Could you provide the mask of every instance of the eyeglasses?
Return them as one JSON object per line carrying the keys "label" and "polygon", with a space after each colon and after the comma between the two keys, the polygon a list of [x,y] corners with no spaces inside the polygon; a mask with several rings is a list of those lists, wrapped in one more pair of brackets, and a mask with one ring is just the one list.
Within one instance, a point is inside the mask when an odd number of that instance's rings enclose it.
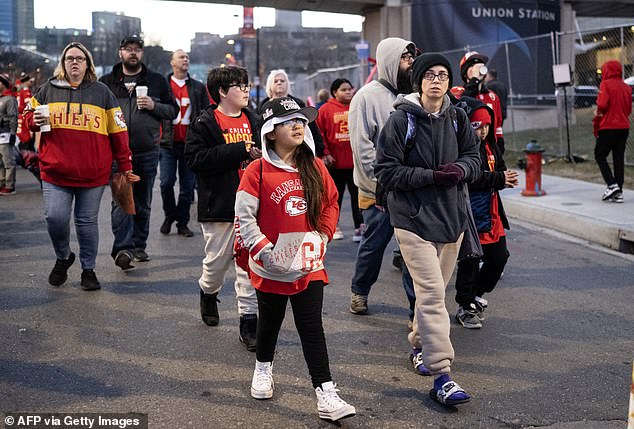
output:
{"label": "eyeglasses", "polygon": [[251,89],[253,85],[249,84],[240,83],[238,84],[233,84],[229,85],[230,89],[231,87],[235,87],[239,88],[240,91],[247,91]]}
{"label": "eyeglasses", "polygon": [[119,48],[128,53],[139,53],[143,52],[143,49],[141,48],[134,48],[128,47]]}
{"label": "eyeglasses", "polygon": [[444,82],[449,80],[449,74],[444,72],[441,72],[437,74],[435,74],[432,72],[428,71],[423,74],[423,79],[427,80],[432,81],[437,77],[440,82]]}
{"label": "eyeglasses", "polygon": [[288,127],[293,127],[296,125],[303,127],[305,127],[307,122],[303,119],[299,118],[293,118],[280,123],[280,125],[282,125]]}
{"label": "eyeglasses", "polygon": [[76,62],[81,64],[82,63],[85,61],[86,61],[86,57],[78,56],[79,57],[68,56],[66,57],[65,58],[65,62],[70,63]]}
{"label": "eyeglasses", "polygon": [[406,53],[401,55],[401,60],[408,62],[415,60],[413,55],[409,53]]}

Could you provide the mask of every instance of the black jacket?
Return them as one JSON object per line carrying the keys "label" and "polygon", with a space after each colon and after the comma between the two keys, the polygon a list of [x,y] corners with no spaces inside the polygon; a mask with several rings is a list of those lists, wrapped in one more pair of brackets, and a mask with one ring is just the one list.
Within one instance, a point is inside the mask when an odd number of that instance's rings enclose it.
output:
{"label": "black jacket", "polygon": [[[465,171],[464,181],[469,182],[477,178],[480,169],[479,144],[464,111],[454,107],[446,96],[439,115],[427,114],[420,104],[418,94],[411,94],[405,97],[399,96],[394,105],[396,109],[389,118],[382,130],[378,140],[375,172],[378,182],[388,194],[388,206],[391,222],[394,227],[410,231],[427,241],[442,243],[454,243],[467,228],[467,206],[463,183],[453,187],[439,186],[434,183],[433,173],[442,164],[456,163]],[[416,131],[411,144],[406,145],[408,123],[407,112],[415,116]]]}
{"label": "black jacket", "polygon": [[155,108],[151,111],[137,108],[135,91],[129,92],[124,84],[124,80],[122,63],[118,63],[113,68],[112,72],[101,77],[100,80],[108,86],[118,100],[124,115],[128,129],[130,148],[133,154],[138,154],[158,150],[158,144],[161,137],[162,120],[173,120],[178,114],[179,108],[173,97],[170,86],[162,75],[148,70],[144,64],[136,82],[138,86],[144,85],[148,87],[148,95],[154,100]]}
{"label": "black jacket", "polygon": [[[192,78],[187,74],[186,86],[188,91],[188,97],[190,101],[191,110],[190,117],[190,123],[194,122],[195,120],[200,114],[210,103],[208,94],[205,85],[201,82]],[[171,120],[165,120],[163,123],[163,132],[160,142],[160,146],[168,149],[172,148],[173,140],[173,125]],[[166,77],[169,85],[173,73],[169,73]]]}
{"label": "black jacket", "polygon": [[[226,144],[222,131],[215,118],[214,111],[218,105],[206,107],[195,121],[191,123],[188,128],[184,155],[187,166],[196,174],[198,182],[198,222],[233,222],[235,198],[240,179],[238,172],[243,162],[251,159],[244,142],[239,142],[232,144]],[[252,129],[254,146],[260,147],[259,124],[255,116],[247,109],[242,109],[243,114],[247,117]]]}

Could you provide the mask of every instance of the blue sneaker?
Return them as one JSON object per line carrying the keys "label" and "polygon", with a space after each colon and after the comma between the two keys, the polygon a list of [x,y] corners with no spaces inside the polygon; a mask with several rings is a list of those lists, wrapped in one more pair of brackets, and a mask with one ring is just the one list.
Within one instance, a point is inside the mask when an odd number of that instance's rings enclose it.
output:
{"label": "blue sneaker", "polygon": [[448,374],[444,374],[434,381],[434,387],[429,393],[431,398],[442,405],[447,405],[451,406],[469,402],[471,398],[458,384],[451,380],[450,376]]}
{"label": "blue sneaker", "polygon": [[425,376],[430,376],[431,374],[428,368],[426,368],[423,362],[422,349],[418,348],[413,348],[410,354],[410,361],[411,361],[415,371],[420,375]]}

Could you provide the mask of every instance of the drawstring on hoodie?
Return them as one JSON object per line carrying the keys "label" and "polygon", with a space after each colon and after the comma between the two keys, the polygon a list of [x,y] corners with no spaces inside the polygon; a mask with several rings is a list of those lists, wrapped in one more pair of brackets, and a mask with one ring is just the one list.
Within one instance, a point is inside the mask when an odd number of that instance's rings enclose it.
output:
{"label": "drawstring on hoodie", "polygon": [[[68,91],[67,108],[66,113],[68,114],[72,113],[70,108],[72,96],[72,91],[75,90],[72,86],[68,86]],[[82,87],[81,83],[78,87],[79,95],[79,114],[81,115],[83,111],[82,102]]]}

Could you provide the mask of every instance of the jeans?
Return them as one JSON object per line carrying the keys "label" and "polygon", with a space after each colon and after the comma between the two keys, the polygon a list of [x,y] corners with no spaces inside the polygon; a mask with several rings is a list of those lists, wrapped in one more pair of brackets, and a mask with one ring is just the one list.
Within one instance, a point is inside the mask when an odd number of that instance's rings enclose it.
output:
{"label": "jeans", "polygon": [[[598,165],[602,175],[607,185],[617,184],[621,190],[623,189],[624,175],[624,157],[626,144],[629,132],[629,129],[614,129],[610,130],[600,130],[596,141],[595,152],[595,159]],[[614,171],[613,175],[607,160],[607,157],[611,151],[612,152]]]}
{"label": "jeans", "polygon": [[79,256],[82,269],[94,269],[98,248],[99,237],[98,220],[99,207],[105,186],[92,187],[88,188],[59,186],[43,181],[42,185],[45,216],[49,235],[53,245],[57,259],[67,259],[70,255],[70,219],[74,198],[74,219],[79,249]]}
{"label": "jeans", "polygon": [[290,296],[263,292],[256,290],[259,312],[256,337],[256,359],[261,362],[273,362],[279,332],[285,316],[287,302],[290,298],[296,328],[299,335],[305,360],[307,364],[314,389],[324,383],[332,380],[326,343],[322,322],[323,292],[324,283],[320,281],[310,282],[306,290]]}
{"label": "jeans", "polygon": [[133,184],[133,193],[136,215],[128,215],[112,200],[111,220],[114,240],[111,254],[113,259],[119,251],[124,250],[145,249],[147,245],[147,239],[149,235],[150,214],[152,199],[152,191],[157,171],[159,155],[158,149],[142,154],[136,154],[132,156],[133,172],[140,177],[140,181]]}
{"label": "jeans", "polygon": [[[166,218],[175,220],[180,225],[186,226],[190,219],[190,210],[194,195],[195,174],[186,166],[184,158],[184,142],[174,142],[172,148],[160,148],[159,160],[160,166],[160,187],[164,213]],[[178,175],[179,186],[178,203],[176,203],[174,192],[174,188],[177,178],[177,171]]]}
{"label": "jeans", "polygon": [[[389,212],[378,209],[375,205],[362,211],[363,219],[366,227],[359,245],[351,287],[351,291],[356,294],[368,296],[373,285],[377,280],[381,266],[384,252],[393,235],[394,230],[390,222]],[[409,316],[411,321],[413,319],[414,309],[416,301],[412,279],[404,262],[402,277],[402,283],[409,302]]]}

